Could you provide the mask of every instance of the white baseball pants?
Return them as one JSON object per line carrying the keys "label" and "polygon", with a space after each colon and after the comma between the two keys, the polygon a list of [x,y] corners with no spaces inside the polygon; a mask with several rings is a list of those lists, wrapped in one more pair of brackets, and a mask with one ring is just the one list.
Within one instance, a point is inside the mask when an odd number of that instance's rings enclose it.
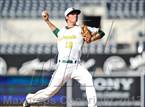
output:
{"label": "white baseball pants", "polygon": [[86,88],[86,94],[88,103],[88,107],[97,107],[96,102],[97,104],[97,101],[95,89],[93,85],[92,77],[90,73],[81,65],[79,64],[63,63],[59,63],[58,65],[58,69],[54,72],[48,87],[46,87],[46,88],[39,91],[34,94],[28,94],[26,97],[26,99],[30,104],[42,102],[47,100],[51,97],[57,92],[58,92],[61,87],[64,83],[70,79],[72,79],[72,78],[76,80],[83,86]]}

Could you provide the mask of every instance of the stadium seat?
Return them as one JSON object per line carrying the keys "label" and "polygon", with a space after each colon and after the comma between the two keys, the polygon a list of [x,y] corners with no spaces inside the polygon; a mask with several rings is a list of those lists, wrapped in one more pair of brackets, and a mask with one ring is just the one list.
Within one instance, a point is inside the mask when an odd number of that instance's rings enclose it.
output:
{"label": "stadium seat", "polygon": [[3,14],[0,14],[0,18],[38,18],[42,17],[40,16],[41,11],[46,10],[48,10],[51,15],[50,17],[53,18],[63,18],[64,16],[63,14],[66,8],[71,7],[78,5],[80,6],[92,4],[94,5],[101,4],[100,0],[91,0],[91,2],[89,1],[83,0],[77,1],[79,0],[0,0],[0,12]]}

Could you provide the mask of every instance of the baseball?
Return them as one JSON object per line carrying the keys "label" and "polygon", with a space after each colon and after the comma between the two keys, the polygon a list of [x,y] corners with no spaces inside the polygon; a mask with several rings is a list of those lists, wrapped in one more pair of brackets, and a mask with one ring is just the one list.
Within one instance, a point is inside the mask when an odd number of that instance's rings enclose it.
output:
{"label": "baseball", "polygon": [[46,17],[47,15],[48,17],[48,12],[47,11],[43,11],[42,14],[42,16]]}

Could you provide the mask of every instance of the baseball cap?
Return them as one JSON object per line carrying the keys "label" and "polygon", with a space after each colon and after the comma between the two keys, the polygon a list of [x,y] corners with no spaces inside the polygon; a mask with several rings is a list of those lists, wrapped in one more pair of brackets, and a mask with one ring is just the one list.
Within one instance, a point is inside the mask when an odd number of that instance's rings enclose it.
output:
{"label": "baseball cap", "polygon": [[75,13],[80,14],[82,12],[78,9],[76,9],[71,7],[67,9],[64,14],[65,17],[72,12],[77,12]]}

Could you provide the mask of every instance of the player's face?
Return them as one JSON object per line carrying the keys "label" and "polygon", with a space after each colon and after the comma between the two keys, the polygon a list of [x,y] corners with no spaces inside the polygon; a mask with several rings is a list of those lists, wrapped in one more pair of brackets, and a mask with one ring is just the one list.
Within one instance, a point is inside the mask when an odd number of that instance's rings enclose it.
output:
{"label": "player's face", "polygon": [[71,13],[66,17],[67,21],[68,21],[72,23],[76,23],[78,19],[78,14],[74,12]]}

